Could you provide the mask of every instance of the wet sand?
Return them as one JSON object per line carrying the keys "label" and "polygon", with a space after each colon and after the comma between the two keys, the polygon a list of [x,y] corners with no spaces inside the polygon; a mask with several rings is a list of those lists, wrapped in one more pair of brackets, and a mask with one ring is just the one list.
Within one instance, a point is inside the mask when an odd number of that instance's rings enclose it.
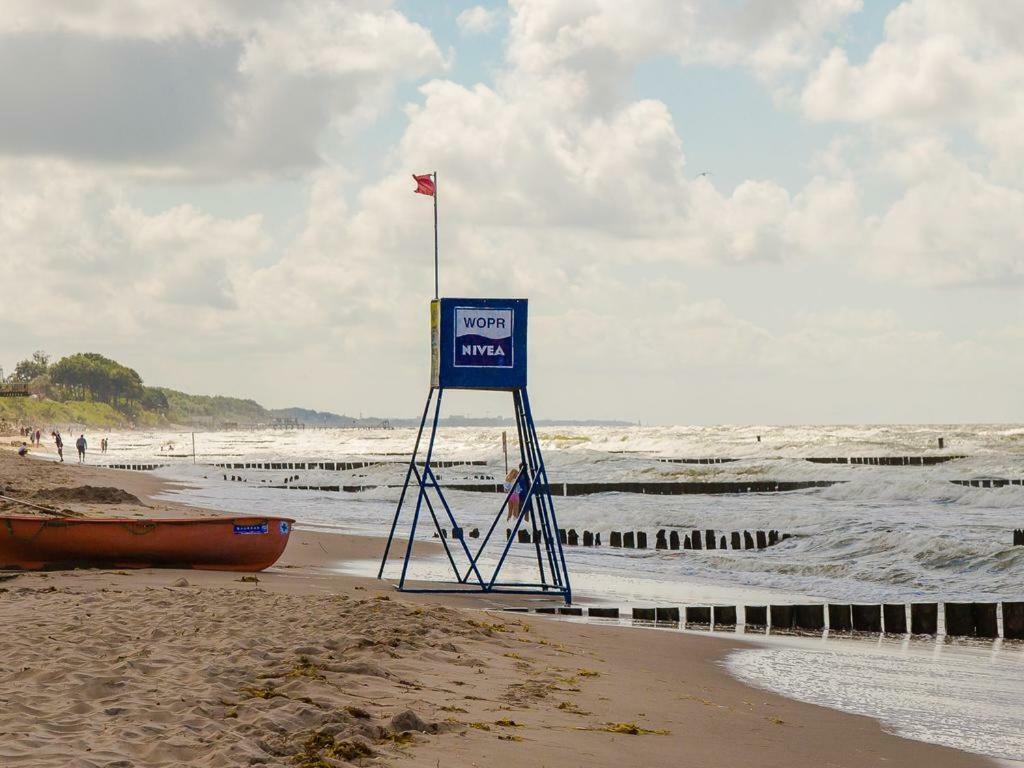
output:
{"label": "wet sand", "polygon": [[[987,766],[987,759],[889,735],[876,721],[790,700],[741,684],[725,673],[720,662],[736,644],[717,638],[549,621],[494,611],[495,599],[397,594],[387,582],[340,574],[336,569],[347,560],[379,558],[382,540],[296,530],[280,563],[251,582],[236,574],[168,570],[56,572],[18,575],[0,582],[3,665],[0,669],[0,766],[306,766],[371,765],[762,766]],[[116,487],[135,495],[141,503],[96,503],[94,493],[41,502],[87,515],[168,516],[218,514],[151,500],[167,485],[148,474],[27,461],[0,450],[0,482],[11,495],[32,499],[47,488]],[[27,512],[4,505],[0,513]]]}

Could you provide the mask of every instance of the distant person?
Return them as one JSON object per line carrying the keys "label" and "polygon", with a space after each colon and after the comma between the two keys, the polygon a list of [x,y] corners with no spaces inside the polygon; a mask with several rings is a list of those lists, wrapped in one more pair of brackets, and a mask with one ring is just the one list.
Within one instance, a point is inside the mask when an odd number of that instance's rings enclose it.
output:
{"label": "distant person", "polygon": [[18,451],[18,456],[24,457],[28,455],[29,451],[27,444],[23,441]]}
{"label": "distant person", "polygon": [[508,473],[504,482],[504,489],[506,493],[510,493],[508,500],[507,522],[518,518],[521,500],[520,495],[519,469],[513,468]]}
{"label": "distant person", "polygon": [[79,459],[79,463],[84,463],[85,459],[85,454],[87,447],[87,442],[82,433],[76,442],[76,446],[78,454]]}
{"label": "distant person", "polygon": [[41,443],[41,431],[38,429],[36,429],[35,434],[35,442],[37,446],[42,444]]}
{"label": "distant person", "polygon": [[55,432],[53,433],[55,444],[61,463],[65,462],[64,461],[63,454],[63,441],[61,436],[59,432]]}

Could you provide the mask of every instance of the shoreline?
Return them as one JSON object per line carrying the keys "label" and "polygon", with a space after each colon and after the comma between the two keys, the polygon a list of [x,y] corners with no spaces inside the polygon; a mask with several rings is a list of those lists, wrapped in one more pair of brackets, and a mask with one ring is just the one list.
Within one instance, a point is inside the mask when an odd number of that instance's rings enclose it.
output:
{"label": "shoreline", "polygon": [[[217,689],[227,705],[199,697],[184,716],[166,721],[179,757],[165,756],[153,740],[127,738],[120,759],[154,764],[248,764],[253,757],[268,765],[295,765],[313,736],[326,728],[338,755],[369,748],[384,763],[467,765],[478,762],[604,766],[640,765],[887,765],[986,766],[998,764],[988,758],[887,734],[876,720],[792,700],[740,682],[724,669],[724,659],[736,649],[751,646],[726,639],[565,622],[480,610],[517,601],[499,597],[396,594],[389,582],[337,572],[333,567],[345,560],[378,558],[382,539],[297,529],[281,561],[252,582],[240,582],[239,574],[191,571],[84,571],[21,575],[2,584],[0,615],[21,639],[10,669],[43,664],[44,672],[0,674],[0,697],[18,705],[0,717],[0,732],[31,733],[0,749],[9,765],[59,765],[85,742],[105,750],[101,732],[84,728],[73,747],[57,736],[39,743],[39,716],[25,713],[34,696],[14,689],[48,687],[62,666],[114,682],[123,663],[89,633],[93,627],[111,628],[115,617],[136,622],[130,634],[151,633],[144,649],[153,657],[172,657],[176,673],[162,668],[168,687],[182,675],[199,690]],[[0,476],[9,487],[113,485],[134,494],[148,506],[127,513],[168,516],[225,514],[151,498],[173,485],[147,474],[22,459],[5,449],[0,452]],[[196,610],[233,622],[227,628],[211,618],[199,631],[209,642],[202,657],[153,635],[172,616],[188,625]],[[57,633],[48,612],[63,611],[69,602],[82,606],[90,622]],[[137,694],[129,723],[110,714],[112,728],[136,729],[149,701]],[[251,744],[250,735],[272,722],[287,724],[273,742]],[[217,762],[202,761],[202,742],[232,746]],[[608,733],[608,723],[630,723],[662,734]],[[29,741],[46,754],[51,740],[60,748],[51,761],[31,762]],[[235,659],[235,672],[210,673],[210,656]],[[275,662],[284,670],[270,692],[257,684]],[[341,635],[357,644],[345,657],[328,644]],[[334,717],[345,707],[362,707],[371,717]],[[97,656],[81,660],[76,642],[85,638]],[[154,615],[144,604],[158,594],[164,614]],[[238,692],[255,685],[268,696],[241,697]],[[271,654],[249,669],[243,655]],[[110,514],[106,508],[83,503],[85,514]],[[391,723],[407,709],[413,709],[426,726],[407,717]],[[45,659],[35,649],[47,636],[52,633]],[[201,724],[196,738],[184,723]],[[236,686],[227,697],[224,675]],[[400,735],[413,723],[411,741]],[[120,708],[103,699],[101,710]],[[188,587],[171,586],[183,577]]]}

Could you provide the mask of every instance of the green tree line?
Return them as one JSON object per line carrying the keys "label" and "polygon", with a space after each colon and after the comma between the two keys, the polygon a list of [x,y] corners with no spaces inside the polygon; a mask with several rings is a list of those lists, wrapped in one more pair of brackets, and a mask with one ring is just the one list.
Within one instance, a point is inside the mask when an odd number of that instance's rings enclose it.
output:
{"label": "green tree line", "polygon": [[168,407],[167,397],[158,389],[146,387],[140,375],[133,369],[97,353],[78,353],[66,356],[51,365],[49,355],[42,351],[37,351],[30,358],[18,362],[8,382],[25,387],[34,393],[59,401],[80,401],[105,403],[122,412],[130,412],[140,407],[146,410],[167,412]]}

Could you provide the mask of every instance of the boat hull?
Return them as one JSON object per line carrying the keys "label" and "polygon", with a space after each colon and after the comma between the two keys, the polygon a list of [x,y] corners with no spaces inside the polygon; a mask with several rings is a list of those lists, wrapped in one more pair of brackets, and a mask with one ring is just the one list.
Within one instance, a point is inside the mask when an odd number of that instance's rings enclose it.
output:
{"label": "boat hull", "polygon": [[110,568],[174,568],[255,572],[274,565],[286,547],[294,521],[288,518],[266,517],[228,517],[181,519],[44,518],[21,516],[0,516],[0,569],[53,570],[87,567]]}

